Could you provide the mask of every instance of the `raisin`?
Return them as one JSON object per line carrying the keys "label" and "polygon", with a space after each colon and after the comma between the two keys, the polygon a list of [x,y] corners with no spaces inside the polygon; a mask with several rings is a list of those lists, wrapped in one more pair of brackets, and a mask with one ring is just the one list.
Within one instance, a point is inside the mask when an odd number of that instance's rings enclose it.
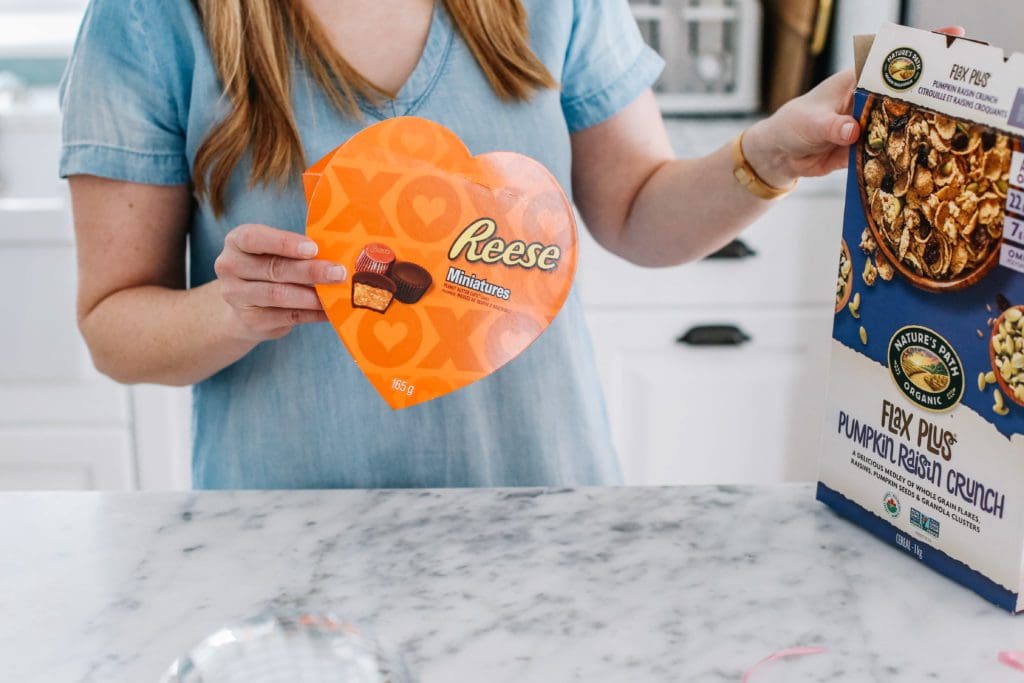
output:
{"label": "raisin", "polygon": [[909,121],[909,114],[905,114],[902,116],[897,117],[889,122],[889,131],[892,132],[900,131],[904,129]]}
{"label": "raisin", "polygon": [[981,138],[982,146],[983,150],[987,152],[994,147],[997,139],[995,133],[987,130],[982,134]]}
{"label": "raisin", "polygon": [[987,231],[988,230],[976,229],[971,233],[970,241],[975,250],[978,251],[984,250],[990,240]]}
{"label": "raisin", "polygon": [[952,148],[956,151],[961,152],[967,149],[969,143],[969,139],[968,135],[962,132],[958,132],[953,138],[951,142]]}
{"label": "raisin", "polygon": [[1010,301],[1001,293],[996,295],[996,304],[999,311],[1002,312],[1010,308]]}
{"label": "raisin", "polygon": [[927,244],[922,255],[926,263],[930,266],[935,265],[938,261],[940,257],[940,249],[937,243],[933,241]]}
{"label": "raisin", "polygon": [[917,231],[919,238],[926,241],[930,235],[933,228],[929,220],[925,217],[921,216]]}
{"label": "raisin", "polygon": [[918,147],[916,160],[918,165],[927,167],[928,164],[929,152],[930,151],[927,145],[922,144]]}
{"label": "raisin", "polygon": [[886,174],[882,179],[880,187],[882,191],[892,195],[894,189],[895,179],[892,174]]}

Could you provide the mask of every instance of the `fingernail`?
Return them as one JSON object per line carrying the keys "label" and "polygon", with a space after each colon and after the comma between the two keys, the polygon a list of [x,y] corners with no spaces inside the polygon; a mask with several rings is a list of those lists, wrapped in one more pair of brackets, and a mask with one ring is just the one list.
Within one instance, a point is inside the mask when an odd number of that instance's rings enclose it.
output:
{"label": "fingernail", "polygon": [[852,122],[848,122],[843,124],[840,131],[841,137],[845,140],[849,140],[853,136],[854,132],[854,125]]}
{"label": "fingernail", "polygon": [[347,271],[345,267],[340,265],[331,266],[327,271],[327,277],[329,281],[336,282],[341,282],[345,280],[347,276]]}
{"label": "fingernail", "polygon": [[316,243],[310,240],[299,243],[298,250],[299,255],[303,257],[312,257],[316,255],[318,251],[318,247]]}

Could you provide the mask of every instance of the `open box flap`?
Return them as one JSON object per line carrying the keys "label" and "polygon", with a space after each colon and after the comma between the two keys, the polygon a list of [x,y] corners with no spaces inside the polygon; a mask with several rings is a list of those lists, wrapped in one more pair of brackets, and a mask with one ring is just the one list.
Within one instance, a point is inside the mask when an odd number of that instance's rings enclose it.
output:
{"label": "open box flap", "polygon": [[859,89],[903,100],[925,108],[944,111],[947,115],[994,127],[1018,135],[1024,134],[1024,55],[1017,53],[1007,56],[1001,49],[980,41],[886,23],[876,36],[858,36],[854,37],[855,61]]}

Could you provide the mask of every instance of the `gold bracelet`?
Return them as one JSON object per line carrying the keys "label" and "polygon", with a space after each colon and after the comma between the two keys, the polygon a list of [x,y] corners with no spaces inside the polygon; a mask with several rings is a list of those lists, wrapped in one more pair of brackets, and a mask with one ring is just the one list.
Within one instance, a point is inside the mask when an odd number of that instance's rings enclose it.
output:
{"label": "gold bracelet", "polygon": [[794,180],[792,184],[785,188],[778,188],[768,184],[758,175],[747,159],[742,148],[742,143],[745,131],[734,139],[733,148],[734,169],[733,174],[739,183],[750,192],[761,199],[772,200],[787,194],[796,187],[798,180]]}

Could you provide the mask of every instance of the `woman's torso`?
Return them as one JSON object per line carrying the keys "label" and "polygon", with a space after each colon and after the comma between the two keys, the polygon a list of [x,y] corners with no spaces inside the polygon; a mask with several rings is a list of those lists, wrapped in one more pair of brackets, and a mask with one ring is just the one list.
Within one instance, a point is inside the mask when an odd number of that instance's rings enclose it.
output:
{"label": "woman's torso", "polygon": [[[389,409],[362,375],[328,323],[298,327],[284,339],[262,343],[242,359],[194,388],[193,481],[197,488],[371,487],[616,484],[619,469],[612,450],[592,353],[578,297],[573,292],[558,318],[538,341],[496,374],[453,394],[398,412]],[[368,124],[389,117],[413,114],[439,122],[458,134],[474,154],[498,149],[520,152],[541,161],[568,191],[571,182],[569,135],[557,90],[544,91],[525,103],[511,104],[498,100],[441,7],[432,17],[422,56],[395,100],[375,107],[364,104],[362,121],[341,117],[298,70],[293,107],[309,160],[317,159]],[[256,222],[297,231],[304,229],[306,206],[297,180],[284,190],[248,187],[248,164],[236,168],[229,190],[226,216],[215,218],[206,205],[197,207],[190,232],[192,286],[214,279],[212,266],[228,230],[241,223]],[[189,162],[221,110],[219,85],[194,13],[181,1],[179,31],[187,37],[193,64],[182,64],[180,78],[190,79],[186,142]],[[532,44],[557,80],[572,24],[572,3],[533,3],[545,21],[533,21]]]}
{"label": "woman's torso", "polygon": [[[259,344],[249,355],[194,387],[193,485],[203,488],[377,487],[606,484],[620,481],[580,301],[573,291],[558,317],[533,345],[494,374],[452,394],[394,413],[374,391],[328,324],[302,325],[282,339]],[[296,65],[292,106],[308,160],[316,160],[366,126],[388,117],[416,114],[450,127],[475,154],[504,149],[526,154],[543,163],[568,192],[570,186],[570,132],[595,126],[631,103],[658,77],[664,62],[645,45],[625,0],[522,0],[529,17],[531,47],[562,87],[539,92],[527,102],[510,103],[499,100],[444,11],[435,7],[420,60],[395,99],[376,107],[363,104],[360,119],[339,115]],[[175,185],[190,182],[197,150],[227,107],[192,1],[92,0],[61,88],[64,120],[60,175],[89,174],[133,183]],[[226,215],[215,218],[206,202],[196,206],[189,226],[190,280],[194,287],[214,279],[213,265],[228,231],[239,224],[256,222],[302,233],[307,210],[298,176],[285,187],[249,187],[250,165],[244,158],[228,181]]]}

